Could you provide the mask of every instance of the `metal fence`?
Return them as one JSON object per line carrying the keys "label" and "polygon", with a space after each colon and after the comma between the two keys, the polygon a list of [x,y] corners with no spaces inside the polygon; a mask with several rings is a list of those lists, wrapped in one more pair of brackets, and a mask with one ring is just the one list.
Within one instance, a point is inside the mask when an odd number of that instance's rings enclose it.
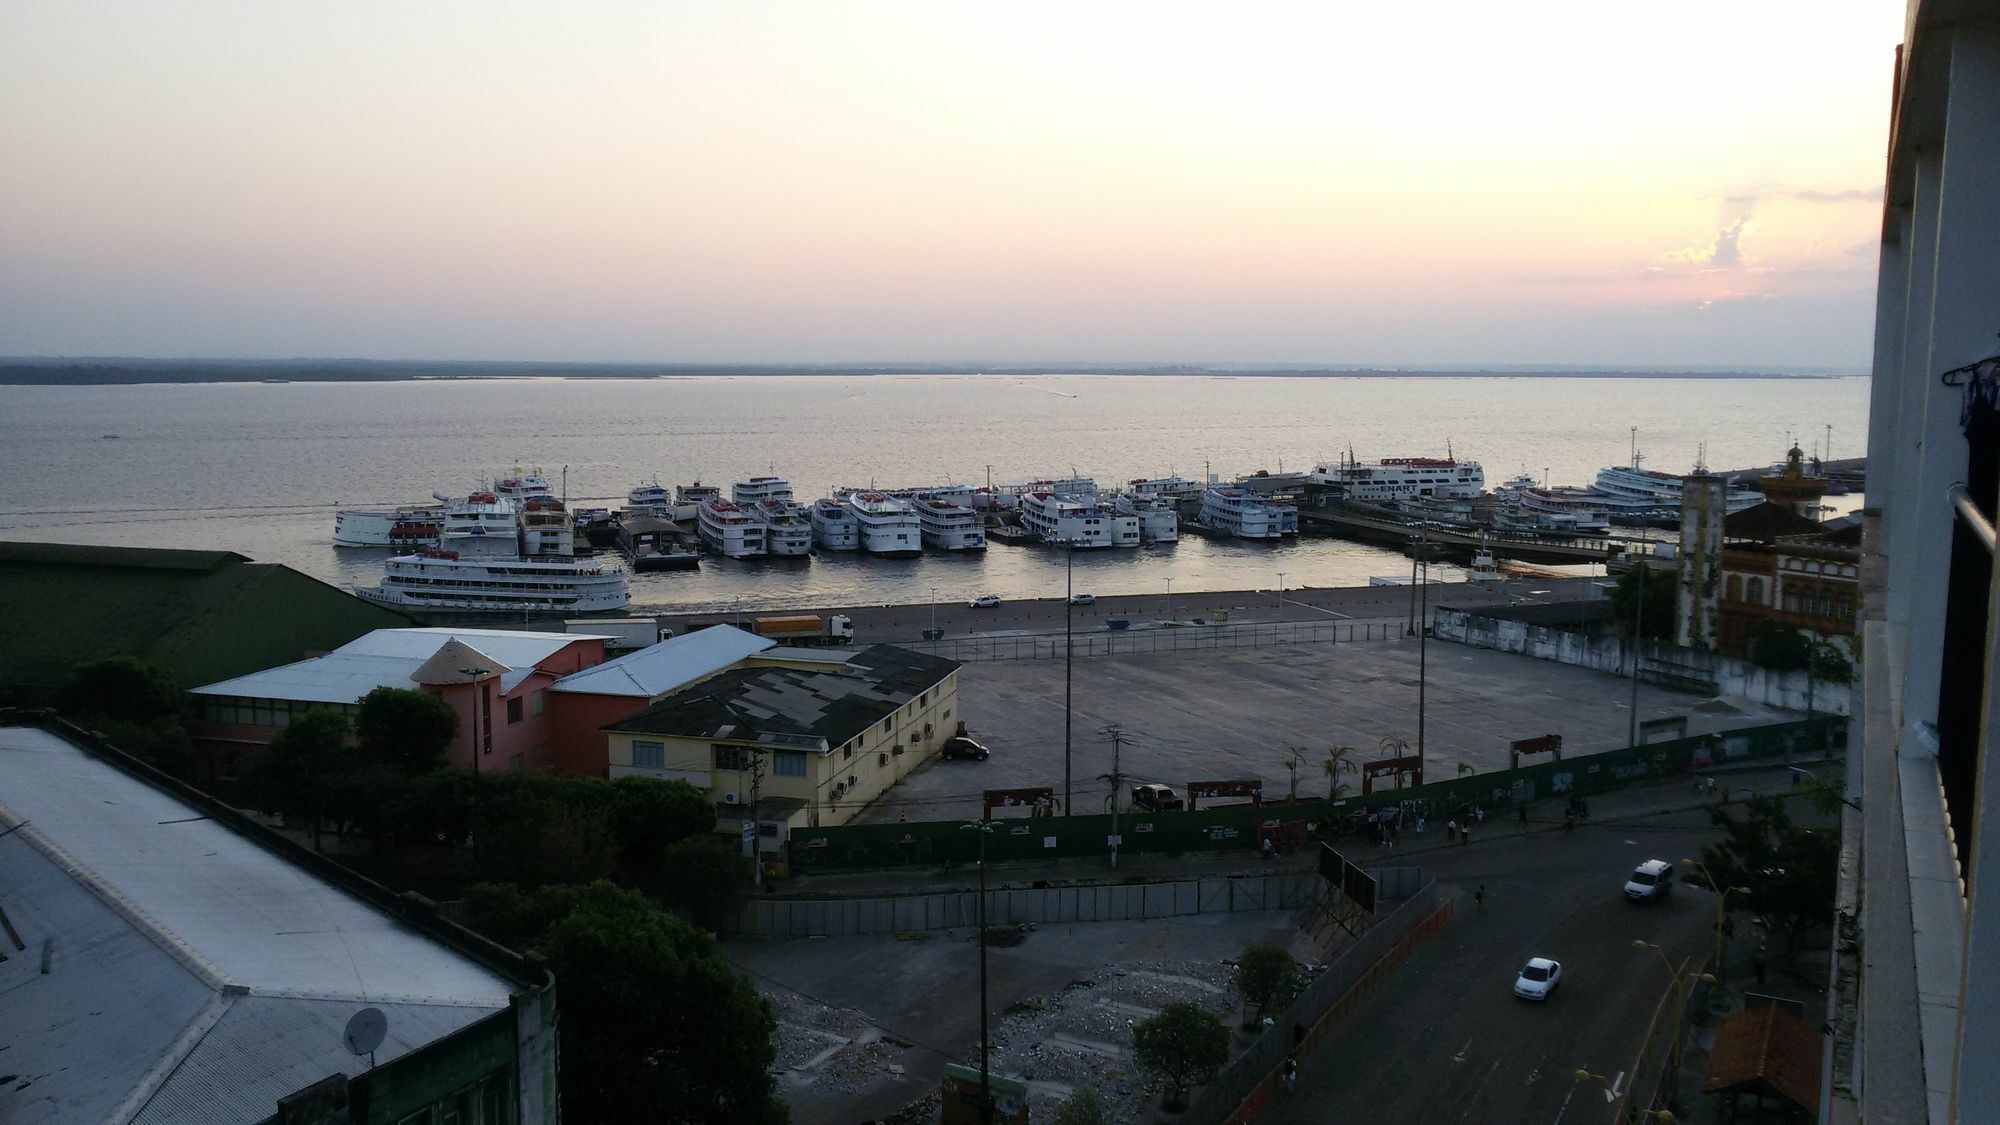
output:
{"label": "metal fence", "polygon": [[[990,889],[986,892],[987,925],[1049,924],[1140,920],[1200,914],[1260,910],[1296,910],[1309,906],[1320,881],[1316,873],[1294,872],[1247,876],[1224,876],[1145,883]],[[838,899],[757,899],[744,903],[726,929],[741,935],[801,938],[920,932],[977,926],[978,892],[968,890],[872,898]],[[1408,882],[1390,882],[1382,888],[1385,897]]]}
{"label": "metal fence", "polygon": [[[1076,658],[1112,657],[1168,652],[1186,652],[1273,647],[1288,645],[1358,643],[1398,640],[1408,635],[1408,627],[1399,621],[1356,622],[1328,620],[1168,627],[1121,631],[1075,630],[1067,637]],[[1061,659],[1065,654],[1066,635],[1059,632],[1012,636],[970,637],[926,642],[901,642],[905,647],[964,662]]]}
{"label": "metal fence", "polygon": [[[1193,1097],[1182,1119],[1194,1125],[1254,1120],[1278,1080],[1279,1069],[1289,1054],[1308,1055],[1377,979],[1400,963],[1419,943],[1437,930],[1445,919],[1442,894],[1435,880],[1426,880],[1416,892],[1366,930],[1326,968],[1262,1034]],[[1292,1025],[1309,1028],[1304,1043],[1294,1048]]]}

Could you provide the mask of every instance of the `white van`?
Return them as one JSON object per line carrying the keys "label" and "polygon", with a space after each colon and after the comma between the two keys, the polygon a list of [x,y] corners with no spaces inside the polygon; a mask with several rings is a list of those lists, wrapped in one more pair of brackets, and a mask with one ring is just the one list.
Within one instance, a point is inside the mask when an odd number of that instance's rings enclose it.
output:
{"label": "white van", "polygon": [[1663,898],[1670,894],[1673,886],[1674,870],[1672,865],[1660,860],[1648,860],[1637,867],[1628,878],[1624,888],[1626,897],[1631,900],[1640,901]]}

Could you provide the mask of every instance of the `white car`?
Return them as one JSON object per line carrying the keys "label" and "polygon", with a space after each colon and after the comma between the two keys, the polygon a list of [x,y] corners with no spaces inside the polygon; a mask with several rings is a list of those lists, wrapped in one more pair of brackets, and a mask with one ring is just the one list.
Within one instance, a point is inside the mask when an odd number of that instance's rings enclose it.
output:
{"label": "white car", "polygon": [[968,600],[968,608],[997,608],[1002,604],[1001,600],[997,595],[985,594]]}
{"label": "white car", "polygon": [[1540,1001],[1548,999],[1560,984],[1562,971],[1561,963],[1545,958],[1531,958],[1521,970],[1514,985],[1514,994],[1521,998]]}
{"label": "white car", "polygon": [[1096,600],[1094,594],[1088,593],[1077,593],[1069,596],[1067,600],[1068,604],[1074,606],[1093,605]]}

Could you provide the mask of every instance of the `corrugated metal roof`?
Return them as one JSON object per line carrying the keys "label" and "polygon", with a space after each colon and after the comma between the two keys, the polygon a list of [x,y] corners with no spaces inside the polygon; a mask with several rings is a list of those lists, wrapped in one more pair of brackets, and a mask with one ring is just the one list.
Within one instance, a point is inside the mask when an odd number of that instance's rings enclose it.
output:
{"label": "corrugated metal roof", "polygon": [[[346,1052],[341,1032],[354,1011],[372,1005],[387,1013],[390,1031],[375,1060],[382,1063],[507,1008],[511,985],[496,974],[205,817],[196,809],[41,730],[0,726],[0,899],[22,945],[0,939],[0,1059],[16,1079],[0,1087],[0,1121],[132,1120],[151,1122],[262,1121],[274,1112],[277,1099],[335,1072],[359,1073],[368,1063]],[[43,942],[48,941],[50,972],[40,971]]]}
{"label": "corrugated metal roof", "polygon": [[775,642],[732,626],[719,625],[670,639],[560,679],[549,690],[651,699],[730,667],[752,655],[775,647]]}
{"label": "corrugated metal roof", "polygon": [[1774,1004],[1766,1003],[1757,1007],[1742,1009],[1724,1018],[1718,1026],[1710,1053],[1709,1071],[1701,1089],[1706,1093],[1745,1088],[1776,1095],[1811,1113],[1818,1113],[1823,1037],[1816,1029]]}
{"label": "corrugated metal roof", "polygon": [[375,630],[325,655],[194,688],[194,694],[307,702],[353,703],[376,687],[415,688],[414,674],[432,657],[455,640],[509,669],[501,678],[502,691],[510,691],[533,673],[537,664],[574,642],[602,638],[595,635],[482,629],[414,628]]}

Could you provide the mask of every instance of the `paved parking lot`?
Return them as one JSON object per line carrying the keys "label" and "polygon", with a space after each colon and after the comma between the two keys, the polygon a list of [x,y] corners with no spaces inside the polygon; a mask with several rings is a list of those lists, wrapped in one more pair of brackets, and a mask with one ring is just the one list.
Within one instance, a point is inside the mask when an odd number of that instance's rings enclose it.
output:
{"label": "paved parking lot", "polygon": [[[1178,786],[1191,779],[1261,778],[1272,795],[1288,792],[1287,746],[1303,746],[1308,759],[1298,774],[1300,795],[1324,795],[1328,786],[1322,763],[1329,746],[1354,746],[1359,761],[1383,756],[1382,739],[1418,740],[1419,642],[1409,640],[1299,645],[1243,650],[1076,659],[1073,666],[1070,773],[1077,810],[1101,810],[1114,760],[1108,727],[1121,727],[1124,743],[1120,768],[1130,783],[1155,780]],[[1508,741],[1550,733],[1562,734],[1568,754],[1592,753],[1627,746],[1632,684],[1621,677],[1432,639],[1425,659],[1424,746],[1431,781],[1458,776],[1461,762],[1482,773],[1508,767]],[[931,762],[858,817],[862,823],[976,817],[982,789],[1048,785],[1064,789],[1064,661],[1046,660],[967,663],[960,673],[960,716],[994,754],[987,762]],[[1641,685],[1639,719],[1687,716],[1692,734],[1784,720],[1786,713],[1746,702],[1717,700]]]}

